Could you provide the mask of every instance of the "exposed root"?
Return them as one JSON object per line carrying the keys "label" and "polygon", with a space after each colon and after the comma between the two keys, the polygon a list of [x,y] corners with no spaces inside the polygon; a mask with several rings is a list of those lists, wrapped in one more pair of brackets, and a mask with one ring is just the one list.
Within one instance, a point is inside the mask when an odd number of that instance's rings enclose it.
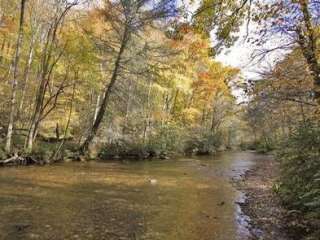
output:
{"label": "exposed root", "polygon": [[20,156],[16,153],[11,157],[9,158],[4,160],[0,160],[0,166],[6,166],[13,165],[17,166],[18,165],[22,165],[26,166],[27,165],[38,164],[38,161],[29,156],[25,157],[24,156]]}

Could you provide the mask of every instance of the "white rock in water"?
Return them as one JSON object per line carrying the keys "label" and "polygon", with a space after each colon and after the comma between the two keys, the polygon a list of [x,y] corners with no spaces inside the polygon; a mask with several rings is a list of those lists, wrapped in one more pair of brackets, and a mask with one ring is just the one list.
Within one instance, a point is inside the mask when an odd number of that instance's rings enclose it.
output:
{"label": "white rock in water", "polygon": [[157,184],[159,182],[155,179],[149,179],[149,182],[153,185]]}

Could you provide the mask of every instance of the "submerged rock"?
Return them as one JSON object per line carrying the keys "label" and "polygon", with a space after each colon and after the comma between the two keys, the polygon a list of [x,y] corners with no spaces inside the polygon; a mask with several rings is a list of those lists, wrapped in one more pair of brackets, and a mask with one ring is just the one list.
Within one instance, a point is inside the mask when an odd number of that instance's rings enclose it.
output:
{"label": "submerged rock", "polygon": [[158,182],[158,180],[156,179],[148,179],[149,183],[152,185],[156,185]]}

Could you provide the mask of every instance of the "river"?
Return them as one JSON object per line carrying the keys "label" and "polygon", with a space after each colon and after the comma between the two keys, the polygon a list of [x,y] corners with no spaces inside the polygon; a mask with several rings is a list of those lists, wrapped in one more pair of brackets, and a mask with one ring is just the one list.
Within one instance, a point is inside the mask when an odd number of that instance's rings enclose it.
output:
{"label": "river", "polygon": [[254,164],[255,160],[264,156],[248,152],[228,152],[209,157],[180,158],[173,160],[133,162],[122,163],[112,162],[64,163],[48,166],[13,167],[0,169],[0,239],[10,240],[21,239],[59,240],[72,239],[123,240],[127,239],[172,240],[246,240],[248,233],[245,220],[236,202],[242,200],[242,194],[236,190],[232,183],[232,179],[238,178]]}

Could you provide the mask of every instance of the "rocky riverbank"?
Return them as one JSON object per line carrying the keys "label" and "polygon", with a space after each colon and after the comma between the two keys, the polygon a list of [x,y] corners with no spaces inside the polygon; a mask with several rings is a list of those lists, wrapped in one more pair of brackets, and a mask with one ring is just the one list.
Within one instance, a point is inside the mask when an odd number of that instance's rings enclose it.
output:
{"label": "rocky riverbank", "polygon": [[250,218],[249,222],[250,240],[255,240],[259,239],[268,240],[286,240],[291,239],[288,234],[287,221],[286,219],[287,213],[281,206],[279,199],[273,190],[274,182],[277,178],[278,174],[278,163],[270,156],[266,156],[266,158],[262,158],[256,161],[255,165],[252,169],[248,170],[239,183],[238,188],[247,195],[245,202],[240,204],[243,213]]}

